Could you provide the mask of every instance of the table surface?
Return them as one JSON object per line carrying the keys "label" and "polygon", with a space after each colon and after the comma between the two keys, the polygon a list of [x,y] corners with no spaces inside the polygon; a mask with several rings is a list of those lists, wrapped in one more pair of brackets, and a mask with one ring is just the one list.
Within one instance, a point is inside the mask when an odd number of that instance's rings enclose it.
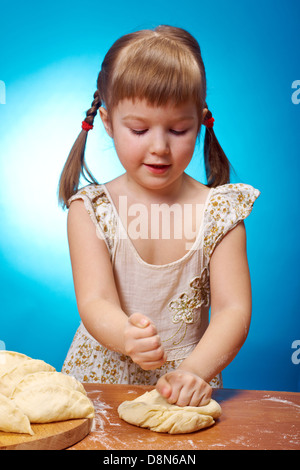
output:
{"label": "table surface", "polygon": [[95,417],[91,432],[81,441],[68,449],[71,450],[191,450],[246,449],[300,450],[300,393],[273,391],[239,390],[233,389],[214,389],[213,398],[222,406],[222,414],[213,426],[193,433],[173,435],[158,433],[126,423],[118,417],[117,406],[125,400],[132,400],[146,391],[150,391],[154,387],[121,385],[95,384],[85,384],[86,391],[95,408]]}

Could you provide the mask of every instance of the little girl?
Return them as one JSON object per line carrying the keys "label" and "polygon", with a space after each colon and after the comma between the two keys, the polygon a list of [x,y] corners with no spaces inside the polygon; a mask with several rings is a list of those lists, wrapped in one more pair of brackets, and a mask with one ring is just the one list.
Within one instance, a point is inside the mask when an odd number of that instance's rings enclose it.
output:
{"label": "little girl", "polygon": [[[210,399],[213,387],[222,387],[221,372],[235,357],[245,340],[249,329],[251,310],[251,289],[246,250],[245,218],[250,214],[254,202],[260,193],[250,185],[229,183],[230,165],[214,133],[214,120],[206,102],[206,77],[198,43],[187,31],[175,27],[160,26],[153,30],[143,30],[126,35],[115,42],[105,57],[98,78],[93,101],[61,175],[59,191],[60,202],[68,209],[68,236],[78,310],[82,320],[63,365],[63,372],[74,376],[82,382],[117,383],[152,385],[170,402],[181,406],[206,404]],[[106,131],[113,140],[116,152],[125,170],[124,174],[104,184],[98,184],[86,166],[84,155],[86,139],[98,110]],[[202,184],[186,174],[185,170],[193,155],[196,141],[201,129],[205,129],[204,158],[208,184]],[[79,181],[82,174],[91,184],[79,190]]]}

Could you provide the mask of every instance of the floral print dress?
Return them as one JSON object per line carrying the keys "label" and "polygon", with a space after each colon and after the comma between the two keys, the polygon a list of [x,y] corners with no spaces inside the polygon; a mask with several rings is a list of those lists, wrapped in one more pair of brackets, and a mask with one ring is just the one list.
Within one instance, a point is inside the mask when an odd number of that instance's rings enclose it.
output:
{"label": "floral print dress", "polygon": [[[129,315],[135,312],[140,312],[148,316],[156,326],[167,355],[167,362],[159,369],[148,371],[143,370],[128,357],[103,347],[91,336],[82,323],[77,330],[63,365],[62,372],[72,375],[82,382],[121,384],[155,385],[160,376],[177,368],[182,361],[192,352],[204,333],[209,323],[210,294],[209,265],[211,256],[216,246],[228,232],[249,215],[260,192],[248,184],[227,184],[210,189],[205,203],[201,225],[191,249],[181,258],[171,263],[160,265],[148,264],[139,256],[117,211],[105,185],[91,184],[78,191],[70,200],[82,199],[95,227],[98,236],[105,241],[108,248],[122,308]],[[210,382],[212,387],[218,388],[222,386],[221,373]]]}

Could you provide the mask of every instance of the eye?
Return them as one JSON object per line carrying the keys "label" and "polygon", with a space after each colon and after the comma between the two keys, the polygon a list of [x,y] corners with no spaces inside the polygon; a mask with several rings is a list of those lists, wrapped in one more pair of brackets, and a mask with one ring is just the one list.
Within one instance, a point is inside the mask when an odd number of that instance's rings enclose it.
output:
{"label": "eye", "polygon": [[177,131],[173,129],[170,129],[170,132],[175,135],[182,135],[186,134],[187,130]]}
{"label": "eye", "polygon": [[133,135],[137,135],[139,136],[145,134],[147,131],[147,129],[140,130],[130,129],[131,133],[135,134]]}

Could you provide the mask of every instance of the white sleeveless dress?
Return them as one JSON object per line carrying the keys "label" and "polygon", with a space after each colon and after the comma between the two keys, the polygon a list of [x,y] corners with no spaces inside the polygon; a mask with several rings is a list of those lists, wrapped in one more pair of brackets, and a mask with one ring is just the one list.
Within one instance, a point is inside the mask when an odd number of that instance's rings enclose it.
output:
{"label": "white sleeveless dress", "polygon": [[[75,335],[63,365],[62,372],[72,375],[82,382],[121,384],[155,385],[160,376],[177,368],[182,361],[192,352],[204,333],[209,323],[210,294],[209,267],[210,258],[216,246],[228,231],[232,229],[250,214],[252,207],[260,192],[249,185],[239,183],[224,185],[210,189],[205,203],[201,226],[192,247],[182,258],[164,265],[152,265],[142,260],[130,239],[105,185],[89,185],[78,191],[70,200],[82,199],[100,238],[104,239],[109,251],[117,288],[122,308],[128,316],[135,312],[141,312],[150,318],[155,324],[167,355],[167,362],[161,367],[153,371],[145,371],[126,356],[105,348],[92,337],[81,323]],[[220,374],[209,383],[216,388],[222,387],[222,379]]]}

